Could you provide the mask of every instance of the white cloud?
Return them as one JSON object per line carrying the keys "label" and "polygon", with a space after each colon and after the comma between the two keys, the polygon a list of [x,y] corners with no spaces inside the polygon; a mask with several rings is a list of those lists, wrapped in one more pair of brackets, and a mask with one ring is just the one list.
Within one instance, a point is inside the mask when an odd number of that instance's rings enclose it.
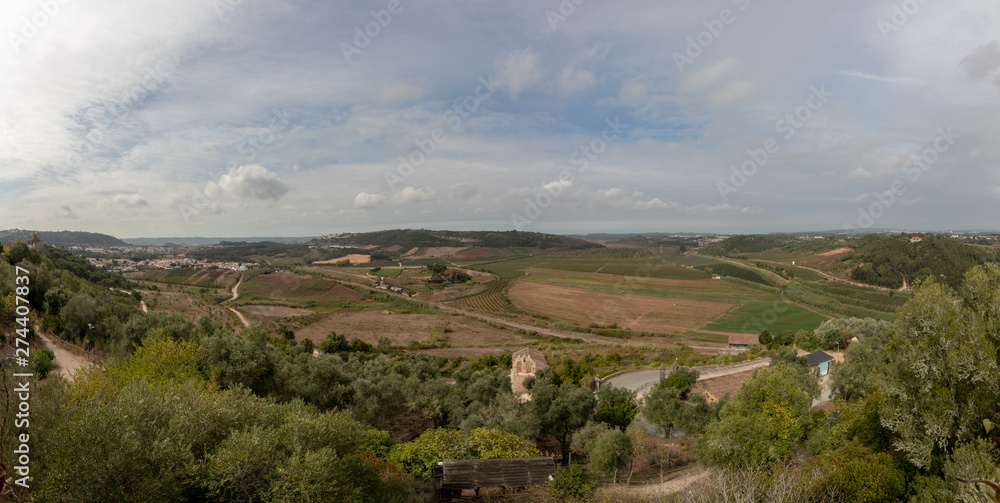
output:
{"label": "white cloud", "polygon": [[220,177],[218,185],[223,192],[232,197],[240,199],[254,198],[263,200],[268,199],[278,199],[289,191],[289,187],[274,173],[259,165],[244,165],[236,168],[232,168],[225,174]]}
{"label": "white cloud", "polygon": [[431,200],[434,196],[436,191],[430,188],[424,187],[416,188],[409,186],[407,186],[394,193],[392,197],[393,202],[400,204],[410,204],[424,202]]}
{"label": "white cloud", "polygon": [[839,71],[835,73],[843,75],[887,83],[896,84],[916,86],[925,85],[925,82],[917,78],[909,77],[899,77],[876,75],[852,71]]}
{"label": "white cloud", "polygon": [[559,95],[564,97],[574,93],[586,90],[594,87],[597,81],[592,71],[577,69],[575,65],[567,65],[563,70],[556,78],[556,88]]}
{"label": "white cloud", "polygon": [[515,99],[523,92],[528,90],[540,81],[543,75],[543,71],[540,65],[540,56],[529,48],[519,51],[512,51],[499,58],[496,63],[496,71],[498,75],[498,79],[506,89],[510,96]]}
{"label": "white cloud", "polygon": [[863,167],[859,166],[848,174],[847,177],[848,179],[865,178],[872,178],[872,173]]}
{"label": "white cloud", "polygon": [[386,199],[384,195],[380,194],[373,194],[365,192],[361,192],[356,195],[353,201],[354,207],[363,209],[372,208],[381,205]]}
{"label": "white cloud", "polygon": [[138,194],[134,193],[129,194],[123,193],[117,193],[112,198],[112,202],[119,205],[131,208],[135,208],[149,205],[148,201]]}

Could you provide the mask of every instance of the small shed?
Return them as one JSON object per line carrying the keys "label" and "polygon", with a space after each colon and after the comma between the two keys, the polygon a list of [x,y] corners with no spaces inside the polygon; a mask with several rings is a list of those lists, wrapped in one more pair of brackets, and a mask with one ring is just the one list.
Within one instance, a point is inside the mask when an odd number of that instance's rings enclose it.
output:
{"label": "small shed", "polygon": [[546,482],[556,471],[554,460],[550,457],[531,457],[526,458],[447,460],[439,463],[442,473],[441,488],[446,491],[476,490],[487,487],[521,488]]}
{"label": "small shed", "polygon": [[751,345],[759,345],[759,335],[755,334],[729,334],[728,339],[728,347],[732,349],[748,350]]}
{"label": "small shed", "polygon": [[833,357],[830,355],[822,351],[818,351],[806,355],[807,360],[810,367],[817,367],[819,370],[819,375],[824,376],[828,374],[830,362],[833,361]]}

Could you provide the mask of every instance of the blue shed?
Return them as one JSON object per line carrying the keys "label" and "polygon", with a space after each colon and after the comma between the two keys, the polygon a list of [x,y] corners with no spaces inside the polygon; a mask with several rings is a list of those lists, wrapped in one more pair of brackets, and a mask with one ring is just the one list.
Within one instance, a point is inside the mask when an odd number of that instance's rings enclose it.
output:
{"label": "blue shed", "polygon": [[833,361],[833,357],[822,351],[818,351],[806,355],[807,360],[810,367],[818,367],[820,376],[828,375],[830,362]]}

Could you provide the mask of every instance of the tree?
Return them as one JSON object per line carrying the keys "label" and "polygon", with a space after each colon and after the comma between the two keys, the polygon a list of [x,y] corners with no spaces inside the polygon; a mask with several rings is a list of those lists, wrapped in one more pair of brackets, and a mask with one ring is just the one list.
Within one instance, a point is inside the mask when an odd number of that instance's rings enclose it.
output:
{"label": "tree", "polygon": [[473,278],[471,276],[463,271],[457,270],[453,270],[450,276],[450,281],[453,283],[464,283],[469,281]]}
{"label": "tree", "polygon": [[671,387],[677,388],[681,393],[682,397],[686,398],[687,394],[690,389],[698,379],[700,374],[698,370],[693,369],[686,367],[679,367],[676,371],[666,378],[665,385]]}
{"label": "tree", "polygon": [[583,501],[592,499],[596,490],[597,484],[582,468],[580,464],[573,464],[565,468],[559,466],[553,479],[550,483],[550,488],[555,496],[571,500]]}
{"label": "tree", "polygon": [[712,464],[736,467],[755,464],[770,465],[786,458],[795,442],[802,437],[810,421],[809,410],[813,398],[819,396],[819,387],[815,378],[806,370],[794,365],[781,364],[770,368],[756,370],[737,392],[734,398],[722,408],[718,421],[710,424],[694,448],[700,461]]}
{"label": "tree", "polygon": [[551,369],[542,369],[535,378],[530,390],[532,397],[530,407],[538,419],[541,434],[550,436],[560,444],[564,464],[568,463],[569,453],[569,444],[572,432],[584,425],[595,408],[595,398],[590,390],[568,383],[557,384],[557,379]]}
{"label": "tree", "polygon": [[631,424],[639,408],[635,402],[636,392],[628,389],[611,386],[604,386],[598,389],[596,396],[595,420],[606,423],[613,427],[623,431]]}
{"label": "tree", "polygon": [[760,344],[766,347],[770,345],[773,340],[772,336],[768,330],[763,330],[759,335],[759,340]]}
{"label": "tree", "polygon": [[876,337],[866,337],[850,345],[844,353],[845,362],[839,365],[832,374],[832,395],[838,399],[849,400],[865,397],[869,392],[877,387],[878,377],[888,363],[888,359],[883,355],[882,346],[882,340]]}
{"label": "tree", "polygon": [[885,344],[883,353],[889,361],[876,381],[884,398],[880,410],[882,423],[895,434],[894,448],[904,454],[918,468],[929,468],[935,455],[951,450],[956,443],[970,440],[981,431],[983,419],[994,417],[993,409],[1000,386],[1000,367],[997,362],[997,334],[989,332],[996,323],[997,305],[993,303],[996,293],[990,293],[1000,282],[1000,266],[990,265],[969,270],[961,298],[945,285],[932,280],[918,285],[912,298],[898,310],[893,334]]}
{"label": "tree", "polygon": [[849,340],[856,336],[860,342],[868,338],[884,339],[888,337],[891,326],[889,322],[870,318],[855,318],[830,319],[825,321],[818,327],[814,331],[815,336],[819,339],[820,347],[825,350],[829,350],[846,347]]}
{"label": "tree", "polygon": [[619,471],[627,467],[631,460],[633,452],[632,439],[624,431],[613,429],[593,441],[593,445],[589,449],[589,457],[592,465],[599,471],[611,477],[613,483],[617,483]]}
{"label": "tree", "polygon": [[665,437],[670,438],[673,430],[679,427],[683,404],[681,400],[681,391],[677,388],[667,385],[665,379],[653,386],[645,397],[643,411],[643,416],[659,428],[663,433]]}

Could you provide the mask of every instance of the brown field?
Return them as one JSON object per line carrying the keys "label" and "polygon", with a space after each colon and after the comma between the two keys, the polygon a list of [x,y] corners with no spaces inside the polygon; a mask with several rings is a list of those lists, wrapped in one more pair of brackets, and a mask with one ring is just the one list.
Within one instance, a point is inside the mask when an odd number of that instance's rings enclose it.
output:
{"label": "brown field", "polygon": [[805,260],[804,263],[812,264],[829,263],[835,262],[855,249],[844,247],[817,254],[816,257]]}
{"label": "brown field", "polygon": [[629,296],[605,293],[589,289],[522,281],[517,281],[509,289],[507,294],[514,304],[526,310],[583,324],[596,323],[602,325],[617,323],[619,327],[632,330],[665,333],[693,330],[740,304],[733,301],[674,298],[662,298],[639,295]]}
{"label": "brown field", "polygon": [[495,346],[500,345],[515,345],[524,343],[524,339],[520,336],[508,331],[495,328],[483,322],[462,316],[410,314],[386,314],[380,311],[344,311],[334,313],[319,321],[297,330],[296,334],[298,339],[308,338],[319,344],[331,330],[350,338],[356,338],[375,345],[379,337],[387,337],[392,340],[394,345],[405,345],[411,341],[421,341],[430,338],[434,326],[449,326],[454,330],[447,334],[449,344],[454,346],[467,345]]}
{"label": "brown field", "polygon": [[244,312],[247,318],[251,320],[263,322],[273,321],[282,318],[287,317],[308,315],[314,313],[306,309],[281,306],[259,305],[245,305],[240,307],[240,310]]}
{"label": "brown field", "polygon": [[490,248],[480,247],[473,247],[458,252],[453,255],[457,258],[471,258],[488,257],[493,256],[493,252]]}
{"label": "brown field", "polygon": [[426,257],[438,257],[453,256],[457,253],[468,248],[469,247],[428,247],[424,255]]}
{"label": "brown field", "polygon": [[351,264],[362,264],[371,262],[370,255],[358,254],[349,254],[334,259],[323,261],[317,261],[312,264],[320,264],[324,265],[333,264],[345,260],[349,260]]}
{"label": "brown field", "polygon": [[404,256],[409,256],[415,254],[419,249],[419,247],[414,247],[401,255]]}
{"label": "brown field", "polygon": [[356,290],[342,285],[337,284],[329,289],[328,292],[333,300],[345,302],[350,301],[356,301],[361,299],[363,297]]}

